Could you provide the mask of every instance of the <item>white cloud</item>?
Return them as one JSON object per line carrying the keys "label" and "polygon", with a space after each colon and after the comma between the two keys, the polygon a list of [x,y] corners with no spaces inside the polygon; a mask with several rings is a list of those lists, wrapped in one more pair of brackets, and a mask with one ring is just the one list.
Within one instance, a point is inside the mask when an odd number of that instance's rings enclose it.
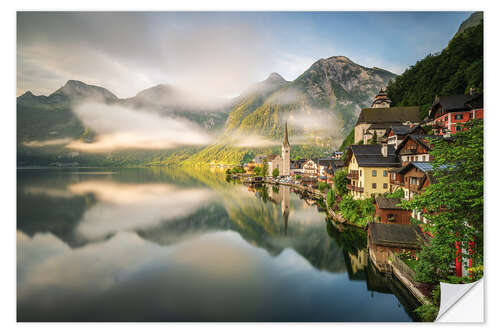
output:
{"label": "white cloud", "polygon": [[214,138],[196,124],[179,118],[163,117],[155,113],[144,110],[140,111],[116,105],[109,105],[93,103],[88,103],[75,107],[73,111],[85,125],[95,131],[97,135],[95,142],[88,143],[80,141],[74,141],[67,145],[68,148],[85,151],[102,152],[124,149],[166,149],[189,145],[206,145],[212,142]]}
{"label": "white cloud", "polygon": [[98,199],[97,204],[86,210],[76,230],[79,235],[87,239],[99,239],[107,235],[126,230],[144,229],[156,226],[163,222],[187,216],[191,214],[207,203],[217,198],[211,190],[203,188],[178,188],[174,186],[160,183],[145,184],[120,183],[109,181],[86,181],[68,186],[68,191],[75,195],[81,195],[92,192]]}

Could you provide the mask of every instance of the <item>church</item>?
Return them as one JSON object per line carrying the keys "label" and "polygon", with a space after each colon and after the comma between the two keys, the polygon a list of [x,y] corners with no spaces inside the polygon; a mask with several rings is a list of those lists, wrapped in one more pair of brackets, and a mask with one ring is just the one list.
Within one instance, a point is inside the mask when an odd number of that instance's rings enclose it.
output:
{"label": "church", "polygon": [[281,155],[275,154],[269,155],[267,156],[268,166],[268,176],[272,176],[273,170],[278,168],[280,176],[290,176],[290,145],[288,139],[287,123],[285,121],[284,135],[284,139],[282,144]]}

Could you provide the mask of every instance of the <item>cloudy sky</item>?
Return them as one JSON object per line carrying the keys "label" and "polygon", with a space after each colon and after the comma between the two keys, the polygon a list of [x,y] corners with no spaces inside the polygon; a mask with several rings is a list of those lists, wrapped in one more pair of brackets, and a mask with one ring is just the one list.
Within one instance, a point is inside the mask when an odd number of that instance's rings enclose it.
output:
{"label": "cloudy sky", "polygon": [[29,90],[36,94],[50,94],[70,78],[105,87],[120,97],[132,97],[140,90],[162,83],[170,83],[205,94],[222,97],[235,96],[253,82],[265,79],[272,72],[279,72],[286,80],[293,80],[317,60],[336,55],[344,55],[356,62],[367,67],[377,66],[400,74],[407,67],[428,54],[442,50],[461,24],[472,12],[287,12],[216,12],[90,13],[66,13],[20,12],[17,17],[17,95]]}

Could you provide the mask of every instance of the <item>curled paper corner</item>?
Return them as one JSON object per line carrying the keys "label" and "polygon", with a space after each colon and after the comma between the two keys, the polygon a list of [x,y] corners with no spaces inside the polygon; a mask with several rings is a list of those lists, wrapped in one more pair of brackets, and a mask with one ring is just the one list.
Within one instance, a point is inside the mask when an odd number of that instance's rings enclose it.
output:
{"label": "curled paper corner", "polygon": [[483,306],[484,302],[484,281],[483,278],[479,280],[468,284],[456,284],[440,283],[441,293],[440,304],[440,309],[435,321],[438,322],[475,322],[479,323],[484,321],[484,310]]}

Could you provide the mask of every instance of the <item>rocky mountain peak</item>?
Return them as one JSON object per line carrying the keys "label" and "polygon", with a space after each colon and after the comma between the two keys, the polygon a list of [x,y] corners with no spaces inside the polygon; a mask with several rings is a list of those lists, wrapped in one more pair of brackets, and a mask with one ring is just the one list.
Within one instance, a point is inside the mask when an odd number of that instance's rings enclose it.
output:
{"label": "rocky mountain peak", "polygon": [[86,99],[99,100],[107,102],[119,100],[116,96],[108,90],[99,86],[89,85],[81,81],[75,80],[68,80],[65,85],[57,90],[48,97],[56,102],[63,101],[72,101]]}

